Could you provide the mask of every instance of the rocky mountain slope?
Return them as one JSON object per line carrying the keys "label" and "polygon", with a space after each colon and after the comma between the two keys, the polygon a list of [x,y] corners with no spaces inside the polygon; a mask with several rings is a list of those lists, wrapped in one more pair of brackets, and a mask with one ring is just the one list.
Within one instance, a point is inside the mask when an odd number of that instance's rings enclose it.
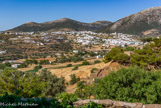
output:
{"label": "rocky mountain slope", "polygon": [[99,21],[92,23],[85,23],[77,21],[67,18],[62,18],[64,19],[61,19],[53,21],[46,22],[42,23],[38,23],[32,22],[26,23],[10,30],[7,31],[20,32],[30,32],[35,31],[33,32],[42,31],[73,31],[71,30],[77,31],[81,31],[86,30],[95,31],[104,27],[112,23],[108,21]]}
{"label": "rocky mountain slope", "polygon": [[106,33],[113,32],[118,32],[132,34],[147,35],[151,35],[160,34],[161,32],[161,7],[153,7],[148,9],[147,9],[139,12],[135,14],[128,16],[119,20],[112,24],[111,24],[108,26],[98,31],[99,32],[108,32]]}

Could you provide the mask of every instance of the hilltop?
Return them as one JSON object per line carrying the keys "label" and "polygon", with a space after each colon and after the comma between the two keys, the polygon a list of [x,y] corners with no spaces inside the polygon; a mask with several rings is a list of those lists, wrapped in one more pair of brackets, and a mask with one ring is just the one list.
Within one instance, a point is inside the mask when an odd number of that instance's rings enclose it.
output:
{"label": "hilltop", "polygon": [[100,29],[112,23],[108,21],[99,21],[92,23],[85,23],[74,20],[67,18],[62,18],[62,19],[46,22],[42,23],[30,22],[23,24],[10,30],[7,31],[18,32],[29,32],[46,31],[95,31]]}

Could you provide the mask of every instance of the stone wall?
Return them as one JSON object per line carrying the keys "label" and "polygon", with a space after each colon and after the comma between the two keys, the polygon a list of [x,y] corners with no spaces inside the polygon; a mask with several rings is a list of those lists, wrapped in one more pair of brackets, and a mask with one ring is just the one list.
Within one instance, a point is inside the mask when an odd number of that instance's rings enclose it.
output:
{"label": "stone wall", "polygon": [[130,103],[118,101],[113,101],[108,99],[104,100],[97,100],[91,99],[88,99],[84,100],[79,100],[75,102],[74,101],[74,106],[77,108],[86,104],[90,102],[93,102],[98,104],[102,104],[104,107],[105,108],[161,108],[161,104],[149,104],[135,103]]}

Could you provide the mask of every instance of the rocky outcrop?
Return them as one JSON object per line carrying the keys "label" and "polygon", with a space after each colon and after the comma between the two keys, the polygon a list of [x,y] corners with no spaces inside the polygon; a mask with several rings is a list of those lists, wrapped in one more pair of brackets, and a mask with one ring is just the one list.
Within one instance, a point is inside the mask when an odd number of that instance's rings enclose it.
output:
{"label": "rocky outcrop", "polygon": [[79,108],[79,107],[89,103],[92,102],[93,102],[97,104],[102,104],[104,108],[161,108],[161,104],[145,104],[145,105],[141,103],[130,103],[119,101],[113,101],[108,99],[104,100],[97,100],[91,99],[87,99],[85,100],[81,100],[74,102],[74,106],[77,108]]}
{"label": "rocky outcrop", "polygon": [[107,63],[107,64],[104,68],[99,70],[96,72],[90,74],[90,79],[93,80],[96,78],[103,78],[108,75],[111,71],[115,71],[121,68],[121,65],[119,63],[111,61],[112,62]]}

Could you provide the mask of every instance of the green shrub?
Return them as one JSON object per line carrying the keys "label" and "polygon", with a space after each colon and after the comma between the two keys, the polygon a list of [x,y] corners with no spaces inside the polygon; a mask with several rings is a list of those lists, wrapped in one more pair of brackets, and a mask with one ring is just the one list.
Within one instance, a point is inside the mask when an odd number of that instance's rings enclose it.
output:
{"label": "green shrub", "polygon": [[27,59],[25,60],[25,64],[29,65],[30,64],[38,64],[38,61],[34,59],[31,60]]}
{"label": "green shrub", "polygon": [[66,67],[72,67],[72,64],[67,64]]}
{"label": "green shrub", "polygon": [[40,65],[36,66],[35,66],[33,70],[29,70],[25,72],[34,72],[35,73],[39,71],[40,68],[41,70],[42,66]]}
{"label": "green shrub", "polygon": [[42,65],[50,64],[49,60],[40,60],[39,64]]}
{"label": "green shrub", "polygon": [[61,102],[60,103],[63,107],[64,108],[75,108],[73,106],[73,102],[77,101],[78,98],[77,95],[73,94],[69,94],[69,93],[64,92],[62,93],[57,95],[57,99]]}
{"label": "green shrub", "polygon": [[73,66],[75,67],[71,70],[78,70],[78,66]]}
{"label": "green shrub", "polygon": [[125,51],[134,51],[136,49],[133,47],[127,47],[126,46]]}
{"label": "green shrub", "polygon": [[28,65],[29,64],[23,63],[19,65],[18,64],[18,68],[26,68]]}
{"label": "green shrub", "polygon": [[98,99],[109,99],[121,101],[132,102],[141,102],[145,104],[161,104],[161,80],[161,72],[147,71],[143,69],[136,67],[132,67],[128,69],[123,68],[115,72],[110,73],[109,75],[102,79],[97,80],[93,85],[88,86],[83,89],[82,93],[80,92],[79,96],[87,97],[92,96],[93,96]]}
{"label": "green shrub", "polygon": [[142,38],[141,41],[144,42],[151,42],[153,39],[150,37],[146,37],[148,38]]}
{"label": "green shrub", "polygon": [[99,69],[95,68],[92,68],[91,71],[91,73],[93,73]]}
{"label": "green shrub", "polygon": [[5,64],[0,64],[0,69],[3,69],[7,67]]}
{"label": "green shrub", "polygon": [[158,62],[159,58],[160,57],[161,57],[159,52],[154,50],[151,46],[147,45],[146,47],[145,45],[143,49],[141,49],[135,50],[133,54],[131,56],[131,62],[134,66],[135,65],[142,67],[148,67],[148,65],[152,65],[156,67],[157,67],[161,64]]}
{"label": "green shrub", "polygon": [[94,64],[101,63],[101,61],[100,60],[96,60],[95,59]]}
{"label": "green shrub", "polygon": [[6,64],[5,62],[6,67],[11,67],[11,63],[7,62]]}
{"label": "green shrub", "polygon": [[119,54],[118,54],[112,59],[115,61],[121,64],[125,64],[125,65],[129,63],[130,63],[130,58],[127,54],[121,53]]}
{"label": "green shrub", "polygon": [[40,72],[39,76],[42,82],[45,82],[45,86],[43,90],[42,89],[43,93],[42,95],[44,95],[46,97],[51,97],[56,96],[56,94],[60,93],[65,91],[66,87],[65,86],[65,81],[64,77],[59,78],[55,75],[52,75],[50,71],[48,71],[45,69],[44,69]]}
{"label": "green shrub", "polygon": [[71,85],[76,83],[81,80],[79,79],[81,78],[76,78],[75,74],[71,74],[70,77],[71,78],[70,83]]}
{"label": "green shrub", "polygon": [[119,47],[114,47],[116,48],[111,49],[111,51],[105,55],[104,60],[105,63],[109,62],[115,59],[114,58],[114,57],[119,54],[122,53],[124,53],[124,50],[123,49]]}
{"label": "green shrub", "polygon": [[36,66],[35,65],[34,69],[37,70],[41,69],[43,67],[40,65]]}
{"label": "green shrub", "polygon": [[3,94],[6,92],[11,95],[21,96],[26,98],[35,97],[41,97],[43,96],[48,97],[52,97],[59,93],[64,92],[66,87],[65,86],[65,80],[63,77],[59,78],[56,76],[51,74],[51,72],[50,72],[45,69],[41,71],[40,72],[39,74],[28,72],[22,72],[15,70],[17,69],[10,68],[6,68],[0,72],[0,93]]}
{"label": "green shrub", "polygon": [[89,62],[85,60],[85,61],[82,62],[82,65],[90,65],[90,63]]}
{"label": "green shrub", "polygon": [[81,81],[77,82],[77,88],[79,89],[83,89],[85,85],[86,82],[84,81]]}
{"label": "green shrub", "polygon": [[91,102],[85,105],[80,107],[81,108],[104,108],[103,105],[94,103],[95,102]]}
{"label": "green shrub", "polygon": [[28,73],[17,71],[16,69],[10,68],[5,68],[4,70],[0,72],[0,91],[2,94],[6,92],[11,95],[15,95],[25,97],[37,97],[41,96],[42,92],[42,91],[44,88],[45,83],[40,81],[39,77],[34,73]]}

